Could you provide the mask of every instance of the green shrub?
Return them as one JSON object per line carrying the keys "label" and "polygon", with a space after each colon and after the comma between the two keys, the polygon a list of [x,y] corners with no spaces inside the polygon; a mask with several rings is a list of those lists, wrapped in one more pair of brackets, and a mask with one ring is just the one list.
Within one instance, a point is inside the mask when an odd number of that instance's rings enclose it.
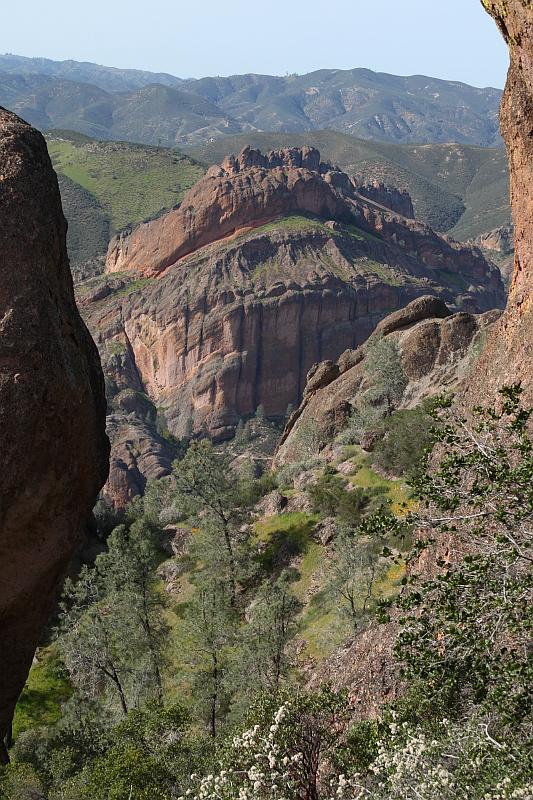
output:
{"label": "green shrub", "polygon": [[370,497],[364,490],[358,487],[348,492],[346,488],[346,481],[331,467],[326,467],[316,484],[310,486],[307,490],[308,495],[313,505],[313,511],[327,516],[335,516],[342,520],[357,524],[370,502]]}
{"label": "green shrub", "polygon": [[410,475],[420,466],[425,451],[431,444],[433,437],[432,431],[434,422],[422,405],[414,409],[396,411],[393,415],[382,422],[381,427],[383,434],[376,443],[372,458],[373,463],[386,471],[398,476]]}

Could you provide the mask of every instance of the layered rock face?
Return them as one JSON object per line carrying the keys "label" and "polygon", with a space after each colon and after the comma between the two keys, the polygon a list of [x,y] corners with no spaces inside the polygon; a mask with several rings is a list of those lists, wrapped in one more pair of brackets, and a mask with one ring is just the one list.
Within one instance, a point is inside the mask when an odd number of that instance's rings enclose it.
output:
{"label": "layered rock face", "polygon": [[215,166],[186,194],[181,204],[164,216],[118,236],[110,244],[106,265],[107,272],[133,271],[145,278],[158,276],[177,264],[186,256],[209,244],[265,224],[285,215],[301,213],[352,224],[413,256],[430,270],[449,270],[495,291],[494,302],[501,287],[497,271],[491,271],[480,251],[475,247],[459,244],[437,234],[427,226],[404,217],[394,210],[399,207],[413,216],[412,204],[408,196],[380,185],[361,187],[346,174],[328,164],[321,163],[319,150],[304,146],[264,154],[246,147],[237,158],[231,156],[219,167]]}
{"label": "layered rock face", "polygon": [[59,190],[42,135],[14,115],[0,108],[0,427],[2,439],[2,484],[0,492],[0,712],[0,740],[8,730],[17,698],[23,687],[38,641],[51,609],[60,578],[82,534],[99,491],[107,476],[109,447],[105,432],[104,382],[97,350],[76,309],[65,243],[66,225],[62,212]]}
{"label": "layered rock face", "polygon": [[411,197],[407,191],[393,188],[387,186],[381,182],[376,180],[366,185],[357,186],[358,193],[367,198],[409,219],[415,219],[415,213]]}
{"label": "layered rock face", "polygon": [[[477,315],[461,312],[453,314],[440,299],[427,296],[416,299],[407,306],[384,319],[377,327],[373,336],[392,337],[398,344],[403,369],[408,381],[400,408],[412,408],[426,398],[445,391],[455,392],[465,384],[489,332],[500,315],[499,310]],[[345,351],[335,364],[331,361],[314,365],[309,374],[302,404],[292,416],[286,428],[275,459],[278,465],[301,460],[304,456],[317,455],[340,433],[358,404],[359,399],[370,385],[365,368],[366,344],[355,350]]]}
{"label": "layered rock face", "polygon": [[[116,458],[113,452],[110,495],[119,505],[142,485],[142,464],[151,462],[150,473],[168,470],[168,459],[155,439],[148,448],[146,402],[175,437],[207,435],[217,441],[231,437],[240,418],[251,416],[261,404],[267,415],[283,417],[289,405],[297,406],[302,398],[307,372],[313,363],[325,359],[336,360],[343,351],[363,343],[383,317],[421,295],[434,294],[456,308],[477,312],[505,304],[505,294],[499,271],[474,247],[461,245],[436,234],[431,229],[391,209],[412,210],[409,197],[380,185],[363,188],[339,170],[321,162],[317,150],[296,148],[268,153],[247,149],[214,168],[188,193],[179,208],[118,238],[110,245],[107,274],[80,287],[78,301],[102,355],[113,410],[123,421],[120,435],[118,416],[112,428],[112,438],[121,444]],[[149,453],[149,459],[131,457],[135,452]]]}
{"label": "layered rock face", "polygon": [[511,195],[515,232],[515,262],[507,309],[489,342],[480,362],[478,371],[466,397],[466,402],[475,404],[495,395],[499,386],[521,381],[524,387],[526,402],[533,402],[532,364],[533,360],[533,140],[531,133],[533,122],[533,8],[529,0],[482,0],[482,4],[495,20],[509,46],[510,66],[500,114],[502,133],[507,146],[511,176]]}

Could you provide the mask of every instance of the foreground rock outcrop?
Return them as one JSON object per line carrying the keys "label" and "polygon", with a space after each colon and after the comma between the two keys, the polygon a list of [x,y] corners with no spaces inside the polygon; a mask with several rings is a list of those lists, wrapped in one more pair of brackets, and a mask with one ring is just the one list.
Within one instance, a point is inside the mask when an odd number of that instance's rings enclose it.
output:
{"label": "foreground rock outcrop", "polygon": [[533,403],[533,140],[531,133],[533,122],[533,8],[529,0],[482,0],[482,4],[495,20],[509,47],[510,66],[500,114],[501,128],[508,152],[511,177],[511,196],[515,233],[515,253],[514,268],[507,307],[484,352],[465,398],[467,404],[483,403],[495,397],[499,386],[521,381],[525,390],[525,402]]}
{"label": "foreground rock outcrop", "polygon": [[[392,314],[379,323],[373,336],[391,337],[398,345],[402,366],[408,382],[399,408],[413,408],[429,397],[444,392],[457,392],[465,385],[490,331],[501,314],[497,310],[478,315],[462,312],[453,314],[443,301],[435,297],[425,296],[415,300],[404,308]],[[367,342],[357,349],[344,352],[336,363],[326,362],[314,365],[309,373],[302,403],[288,422],[275,458],[276,465],[286,464],[319,454],[345,427],[360,398],[371,384],[365,366]]]}
{"label": "foreground rock outcrop", "polygon": [[57,182],[42,135],[14,115],[0,108],[0,419],[2,463],[2,482],[0,493],[0,740],[7,732],[19,693],[23,687],[37,645],[53,603],[60,578],[82,534],[99,491],[108,473],[108,443],[105,433],[104,383],[97,350],[76,309],[65,242],[66,229]]}

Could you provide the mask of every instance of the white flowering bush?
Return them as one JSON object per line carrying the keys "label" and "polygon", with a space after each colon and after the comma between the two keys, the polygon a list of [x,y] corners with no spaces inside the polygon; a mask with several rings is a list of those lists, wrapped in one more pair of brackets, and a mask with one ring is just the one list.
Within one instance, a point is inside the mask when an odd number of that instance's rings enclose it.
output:
{"label": "white flowering bush", "polygon": [[255,711],[257,722],[242,733],[234,736],[222,757],[219,770],[201,777],[191,775],[191,787],[181,800],[295,800],[306,797],[310,800],[349,800],[354,797],[352,781],[333,766],[331,757],[346,725],[348,708],[345,695],[325,687],[315,694],[294,694],[272,711],[272,698],[265,698]]}
{"label": "white flowering bush", "polygon": [[387,734],[378,745],[378,753],[364,781],[365,787],[353,797],[371,797],[379,800],[464,800],[533,800],[533,784],[528,778],[527,752],[522,752],[511,745],[493,738],[486,723],[473,720],[467,723],[453,723],[445,719],[440,722],[440,731],[433,730],[431,735],[420,728],[413,728],[406,722],[396,723],[394,715]]}
{"label": "white flowering bush", "polygon": [[317,695],[285,702],[275,711],[268,724],[257,723],[232,739],[218,770],[204,776],[191,776],[191,786],[180,800],[372,800],[533,800],[533,784],[529,779],[527,748],[494,739],[487,723],[480,720],[460,723],[444,720],[426,729],[399,720],[393,711],[387,723],[380,723],[382,733],[372,763],[359,774],[349,767],[349,754],[343,765],[338,756],[346,744],[343,727],[345,720],[340,703],[334,713],[317,710],[327,697],[338,700],[340,696],[323,689],[317,703]]}

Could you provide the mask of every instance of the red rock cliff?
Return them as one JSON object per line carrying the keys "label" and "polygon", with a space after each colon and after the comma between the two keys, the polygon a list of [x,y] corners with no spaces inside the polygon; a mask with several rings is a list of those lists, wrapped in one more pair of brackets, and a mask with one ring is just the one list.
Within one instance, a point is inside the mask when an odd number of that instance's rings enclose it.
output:
{"label": "red rock cliff", "polygon": [[162,217],[119,234],[110,244],[106,264],[107,272],[135,271],[146,278],[162,275],[185,257],[207,245],[294,213],[310,214],[320,218],[354,224],[409,254],[413,254],[430,269],[445,269],[469,279],[482,280],[494,289],[499,290],[499,275],[487,269],[487,263],[477,248],[459,244],[437,234],[427,226],[398,214],[398,208],[412,216],[412,206],[408,196],[388,191],[382,185],[361,187],[346,174],[328,164],[321,163],[319,150],[306,147],[281,150],[262,155],[258,150],[244,149],[238,157],[230,156],[219,167],[215,166],[187,193],[179,206]]}
{"label": "red rock cliff", "polygon": [[467,400],[473,402],[485,400],[488,388],[493,395],[499,385],[521,381],[526,391],[526,401],[533,402],[533,153],[533,7],[530,0],[482,0],[482,4],[495,20],[509,46],[510,65],[506,87],[501,106],[501,126],[509,156],[511,179],[511,198],[515,230],[515,263],[507,308],[484,353]]}
{"label": "red rock cliff", "polygon": [[0,740],[8,729],[16,701],[22,689],[63,572],[84,529],[92,507],[107,474],[108,443],[105,434],[105,404],[103,378],[98,353],[76,309],[65,243],[66,228],[58,187],[43,137],[18,117],[0,108],[0,421],[2,462],[2,482],[0,492]]}

